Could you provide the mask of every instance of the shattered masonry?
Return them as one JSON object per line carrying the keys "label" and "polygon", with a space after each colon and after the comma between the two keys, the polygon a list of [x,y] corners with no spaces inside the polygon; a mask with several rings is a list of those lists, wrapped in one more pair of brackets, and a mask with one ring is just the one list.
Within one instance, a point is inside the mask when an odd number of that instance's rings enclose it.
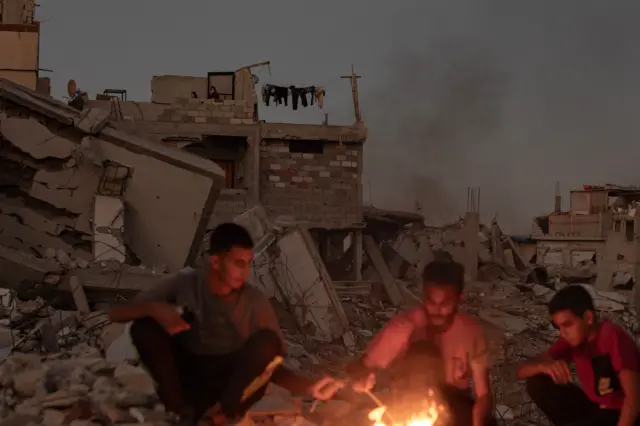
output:
{"label": "shattered masonry", "polygon": [[[547,319],[545,302],[567,282],[581,282],[593,295],[600,315],[638,333],[633,286],[609,288],[593,287],[603,267],[586,258],[577,265],[535,265],[535,255],[547,246],[544,239],[519,241],[504,234],[497,223],[480,224],[477,209],[445,227],[428,227],[420,213],[386,211],[362,205],[361,182],[363,143],[367,136],[364,126],[311,126],[257,122],[250,98],[214,104],[175,99],[171,93],[154,90],[154,96],[170,98],[168,105],[88,100],[83,112],[0,78],[0,288],[0,350],[2,357],[16,351],[0,365],[0,418],[20,424],[92,424],[90,419],[119,423],[169,424],[171,419],[158,404],[149,375],[129,362],[135,358],[124,325],[110,324],[104,312],[112,302],[125,299],[165,278],[165,274],[199,262],[206,231],[220,221],[233,220],[248,228],[257,245],[251,284],[260,288],[273,300],[285,331],[291,368],[310,374],[337,373],[397,311],[420,302],[419,274],[427,261],[447,255],[466,265],[469,275],[468,296],[462,308],[482,321],[494,355],[492,369],[498,417],[510,424],[539,423],[539,414],[527,403],[522,386],[511,377],[516,362],[536,355],[557,336]],[[288,424],[360,421],[364,414],[359,406],[337,400],[302,418],[301,402],[272,386],[266,398],[255,406],[245,422]],[[603,251],[605,258],[616,258],[616,250]]]}

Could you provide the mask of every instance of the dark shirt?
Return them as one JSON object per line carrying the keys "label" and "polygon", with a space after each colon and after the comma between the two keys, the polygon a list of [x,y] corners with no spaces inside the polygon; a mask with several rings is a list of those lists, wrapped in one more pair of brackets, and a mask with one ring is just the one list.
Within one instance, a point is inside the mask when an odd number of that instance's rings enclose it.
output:
{"label": "dark shirt", "polygon": [[198,269],[187,268],[152,288],[138,294],[135,301],[155,301],[173,304],[187,310],[193,314],[192,329],[187,336],[187,344],[191,352],[200,355],[216,355],[230,353],[240,348],[251,334],[260,329],[269,329],[275,331],[280,337],[285,348],[285,341],[274,310],[268,298],[256,288],[246,284],[240,289],[225,296],[214,295],[210,290],[207,279],[208,268]]}

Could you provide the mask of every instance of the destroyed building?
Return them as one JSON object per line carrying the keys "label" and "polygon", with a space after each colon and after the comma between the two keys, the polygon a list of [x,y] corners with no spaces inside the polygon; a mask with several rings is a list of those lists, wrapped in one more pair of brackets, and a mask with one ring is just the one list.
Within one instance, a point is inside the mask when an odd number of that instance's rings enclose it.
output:
{"label": "destroyed building", "polygon": [[570,211],[561,212],[558,203],[553,213],[535,219],[532,237],[537,247],[536,254],[537,262],[546,266],[572,268],[586,267],[582,279],[597,278],[596,287],[601,290],[611,290],[615,285],[632,288],[640,264],[638,256],[638,239],[640,235],[637,207],[640,200],[640,188],[611,185],[594,186],[586,184],[583,189],[570,191]]}
{"label": "destroyed building", "polygon": [[73,268],[72,262],[99,262],[113,260],[119,263],[156,267],[161,271],[175,271],[194,262],[200,252],[203,234],[211,218],[214,206],[224,182],[224,173],[216,164],[185,152],[147,141],[115,129],[108,121],[108,114],[98,109],[91,109],[81,112],[51,98],[4,79],[0,79],[0,239],[2,280],[5,286],[13,287],[27,283],[43,284],[47,275],[62,275],[59,262],[53,262],[52,258],[64,258],[63,265]]}
{"label": "destroyed building", "polygon": [[[254,205],[261,204],[276,223],[303,224],[311,228],[344,229],[362,227],[362,208],[361,185],[363,144],[366,138],[366,130],[362,124],[347,126],[271,123],[259,122],[255,87],[249,69],[244,68],[234,72],[213,74],[208,77],[154,76],[151,81],[152,98],[150,102],[127,101],[125,97],[98,95],[98,100],[88,101],[87,106],[108,111],[115,128],[167,145],[180,148],[214,161],[224,169],[226,174],[225,187],[216,206],[214,221],[229,220]],[[220,100],[207,99],[206,90],[212,83],[216,85],[221,96]],[[198,98],[191,98],[192,91],[198,94]]]}

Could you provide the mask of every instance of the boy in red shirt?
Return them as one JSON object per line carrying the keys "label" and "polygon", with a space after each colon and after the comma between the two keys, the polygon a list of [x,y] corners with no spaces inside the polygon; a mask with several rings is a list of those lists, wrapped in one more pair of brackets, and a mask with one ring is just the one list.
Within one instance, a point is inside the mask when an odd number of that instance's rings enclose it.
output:
{"label": "boy in red shirt", "polygon": [[[593,299],[587,290],[580,285],[571,285],[560,290],[549,303],[549,310],[553,323],[560,331],[560,339],[536,361],[526,363],[520,366],[517,373],[519,379],[527,379],[527,391],[533,401],[555,426],[573,425],[626,426],[640,425],[638,414],[640,405],[638,387],[640,360],[640,350],[631,336],[620,327],[608,321],[597,321]],[[581,386],[571,383],[571,374],[568,363],[574,364]]]}

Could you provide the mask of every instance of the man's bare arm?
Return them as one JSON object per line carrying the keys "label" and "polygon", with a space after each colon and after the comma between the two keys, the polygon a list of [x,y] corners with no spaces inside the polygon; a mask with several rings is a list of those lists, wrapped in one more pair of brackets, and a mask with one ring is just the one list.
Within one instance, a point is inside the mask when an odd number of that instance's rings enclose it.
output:
{"label": "man's bare arm", "polygon": [[143,318],[150,317],[157,320],[158,315],[168,310],[168,305],[175,301],[175,293],[178,286],[187,282],[188,278],[184,275],[177,274],[140,293],[131,300],[127,302],[115,306],[110,310],[109,315],[111,321],[117,323],[124,323]]}
{"label": "man's bare arm", "polygon": [[639,376],[637,371],[628,370],[624,370],[620,371],[619,376],[620,383],[624,394],[624,400],[619,419],[618,426],[630,426],[634,425],[640,408],[638,384]]}
{"label": "man's bare arm", "polygon": [[473,426],[485,426],[492,415],[493,407],[493,400],[490,387],[490,377],[488,368],[489,364],[489,357],[487,344],[484,338],[481,337],[476,340],[470,361],[470,365],[476,399],[473,407],[472,416]]}
{"label": "man's bare arm", "polygon": [[544,373],[543,372],[542,362],[548,362],[552,360],[550,356],[546,353],[541,353],[535,360],[525,362],[519,365],[516,374],[517,379],[522,380]]}

